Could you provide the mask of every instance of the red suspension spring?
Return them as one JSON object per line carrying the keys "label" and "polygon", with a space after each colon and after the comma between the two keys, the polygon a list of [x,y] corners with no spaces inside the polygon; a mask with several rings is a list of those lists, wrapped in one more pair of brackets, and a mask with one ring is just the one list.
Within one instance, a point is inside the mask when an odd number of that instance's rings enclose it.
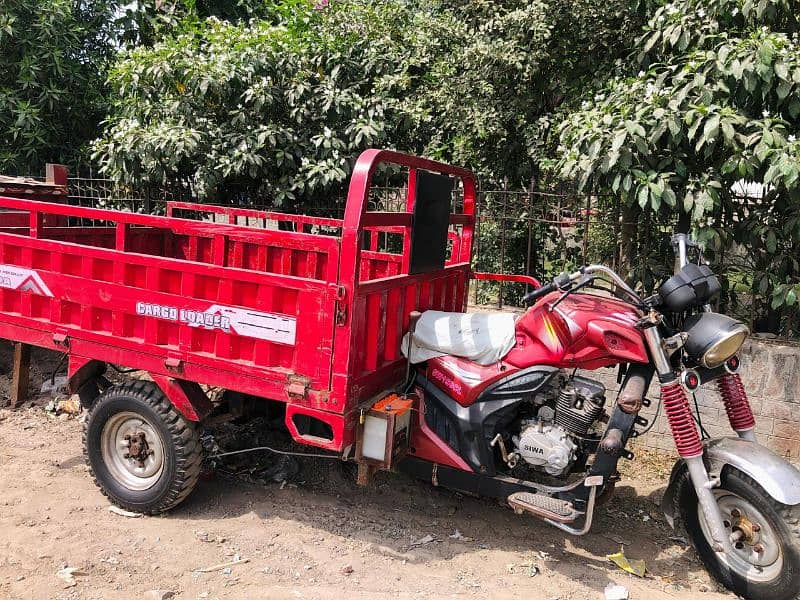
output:
{"label": "red suspension spring", "polygon": [[682,458],[687,458],[702,455],[703,448],[697,428],[693,419],[686,394],[681,384],[677,380],[661,386],[661,396],[663,404],[678,452]]}
{"label": "red suspension spring", "polygon": [[724,403],[731,427],[736,431],[743,431],[751,429],[755,426],[755,421],[748,398],[740,377],[738,373],[727,373],[717,379],[717,387]]}

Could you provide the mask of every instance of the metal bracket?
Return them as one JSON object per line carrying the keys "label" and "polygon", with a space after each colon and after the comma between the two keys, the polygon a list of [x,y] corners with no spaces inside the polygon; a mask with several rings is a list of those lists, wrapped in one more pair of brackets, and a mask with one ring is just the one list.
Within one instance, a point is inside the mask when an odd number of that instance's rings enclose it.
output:
{"label": "metal bracket", "polygon": [[[545,518],[544,521],[572,535],[579,536],[585,535],[591,528],[595,504],[597,489],[597,485],[591,485],[591,488],[587,507],[584,518],[584,525],[580,528],[572,527],[565,523],[561,523],[549,518]],[[590,482],[584,484],[588,486],[593,482],[589,481]]]}
{"label": "metal bracket", "polygon": [[289,382],[286,388],[287,395],[294,400],[302,400],[306,398],[307,391],[310,385],[310,379],[296,375],[289,375],[288,380]]}
{"label": "metal bracket", "polygon": [[183,361],[180,359],[173,357],[168,357],[164,362],[166,368],[171,371],[176,373],[182,371],[182,367]]}
{"label": "metal bracket", "polygon": [[684,332],[681,332],[668,338],[664,338],[662,341],[662,346],[668,355],[672,355],[684,346],[686,341],[688,338],[688,334]]}
{"label": "metal bracket", "polygon": [[347,305],[343,303],[348,292],[344,286],[338,285],[335,292],[336,297],[335,320],[335,324],[338,326],[344,326],[347,322]]}

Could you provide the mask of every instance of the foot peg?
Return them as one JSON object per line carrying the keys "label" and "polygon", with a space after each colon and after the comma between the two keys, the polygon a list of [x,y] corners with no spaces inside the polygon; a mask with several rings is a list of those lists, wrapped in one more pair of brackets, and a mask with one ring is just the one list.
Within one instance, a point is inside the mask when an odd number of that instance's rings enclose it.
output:
{"label": "foot peg", "polygon": [[551,497],[543,494],[539,494],[528,492],[515,492],[509,496],[507,500],[509,504],[518,515],[527,512],[541,518],[547,519],[561,523],[573,523],[582,513],[576,510],[571,502]]}

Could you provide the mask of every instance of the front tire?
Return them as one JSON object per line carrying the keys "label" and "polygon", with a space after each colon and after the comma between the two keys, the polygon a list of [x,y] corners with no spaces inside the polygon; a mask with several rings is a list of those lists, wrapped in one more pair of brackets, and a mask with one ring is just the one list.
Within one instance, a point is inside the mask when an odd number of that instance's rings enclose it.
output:
{"label": "front tire", "polygon": [[183,501],[193,489],[199,477],[202,459],[202,448],[197,425],[183,418],[154,383],[143,381],[134,381],[106,389],[92,406],[84,430],[84,454],[98,488],[116,505],[127,510],[148,514],[155,514],[167,511]]}
{"label": "front tire", "polygon": [[789,507],[774,500],[752,478],[730,466],[723,469],[721,485],[714,492],[728,533],[740,536],[730,555],[713,551],[710,545],[708,530],[693,487],[686,470],[682,475],[677,496],[681,516],[688,535],[702,562],[712,576],[729,589],[742,597],[755,600],[793,600],[800,597],[800,506]]}

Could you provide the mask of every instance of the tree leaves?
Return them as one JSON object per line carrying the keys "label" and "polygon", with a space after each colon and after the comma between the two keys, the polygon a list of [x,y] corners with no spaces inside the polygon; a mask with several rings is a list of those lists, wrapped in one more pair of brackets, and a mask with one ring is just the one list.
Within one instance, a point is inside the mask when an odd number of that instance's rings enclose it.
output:
{"label": "tree leaves", "polygon": [[0,164],[0,172],[29,174],[40,172],[46,162],[74,162],[81,155],[86,143],[96,135],[106,108],[106,91],[104,80],[107,62],[114,51],[113,16],[119,7],[115,1],[104,1],[76,4],[67,0],[48,0],[41,2],[22,1],[4,4],[0,22]]}
{"label": "tree leaves", "polygon": [[[179,4],[166,2],[162,11],[144,2],[148,15],[178,19],[171,34],[159,24],[146,47],[129,50],[114,67],[110,79],[115,98],[105,133],[94,148],[106,174],[135,183],[178,177],[197,181],[209,194],[230,184],[275,199],[287,197],[287,189],[301,201],[340,190],[359,151],[369,146],[384,145],[469,166],[478,173],[484,185],[527,186],[555,143],[549,133],[555,110],[567,107],[629,47],[625,31],[636,31],[639,17],[624,0],[569,2],[479,0],[434,3],[402,0],[337,2],[317,11],[307,2],[283,2],[294,7],[283,16],[244,23],[200,18],[223,9],[220,3],[204,2],[191,20]],[[587,139],[584,151],[607,168],[631,162],[624,137],[610,154],[604,141]],[[179,142],[181,130],[201,131],[203,136],[191,154]],[[644,131],[631,119],[634,134],[627,142],[645,144]]]}
{"label": "tree leaves", "polygon": [[[746,250],[751,261],[739,277],[753,287],[754,311],[759,309],[759,298],[769,299],[769,308],[782,311],[786,322],[800,323],[800,257],[796,254],[800,243],[800,124],[800,46],[796,10],[788,0],[748,0],[739,13],[740,2],[702,0],[674,0],[657,7],[632,55],[638,56],[639,64],[621,64],[599,95],[595,91],[580,110],[568,115],[559,128],[562,156],[563,175],[588,180],[647,210],[665,213],[672,210],[689,214],[699,235],[712,231],[725,233],[726,258]],[[587,155],[584,141],[588,135],[602,144],[596,160]],[[625,160],[612,160],[614,149],[625,155]],[[749,196],[764,193],[763,200]],[[707,238],[722,240],[717,234]]]}

